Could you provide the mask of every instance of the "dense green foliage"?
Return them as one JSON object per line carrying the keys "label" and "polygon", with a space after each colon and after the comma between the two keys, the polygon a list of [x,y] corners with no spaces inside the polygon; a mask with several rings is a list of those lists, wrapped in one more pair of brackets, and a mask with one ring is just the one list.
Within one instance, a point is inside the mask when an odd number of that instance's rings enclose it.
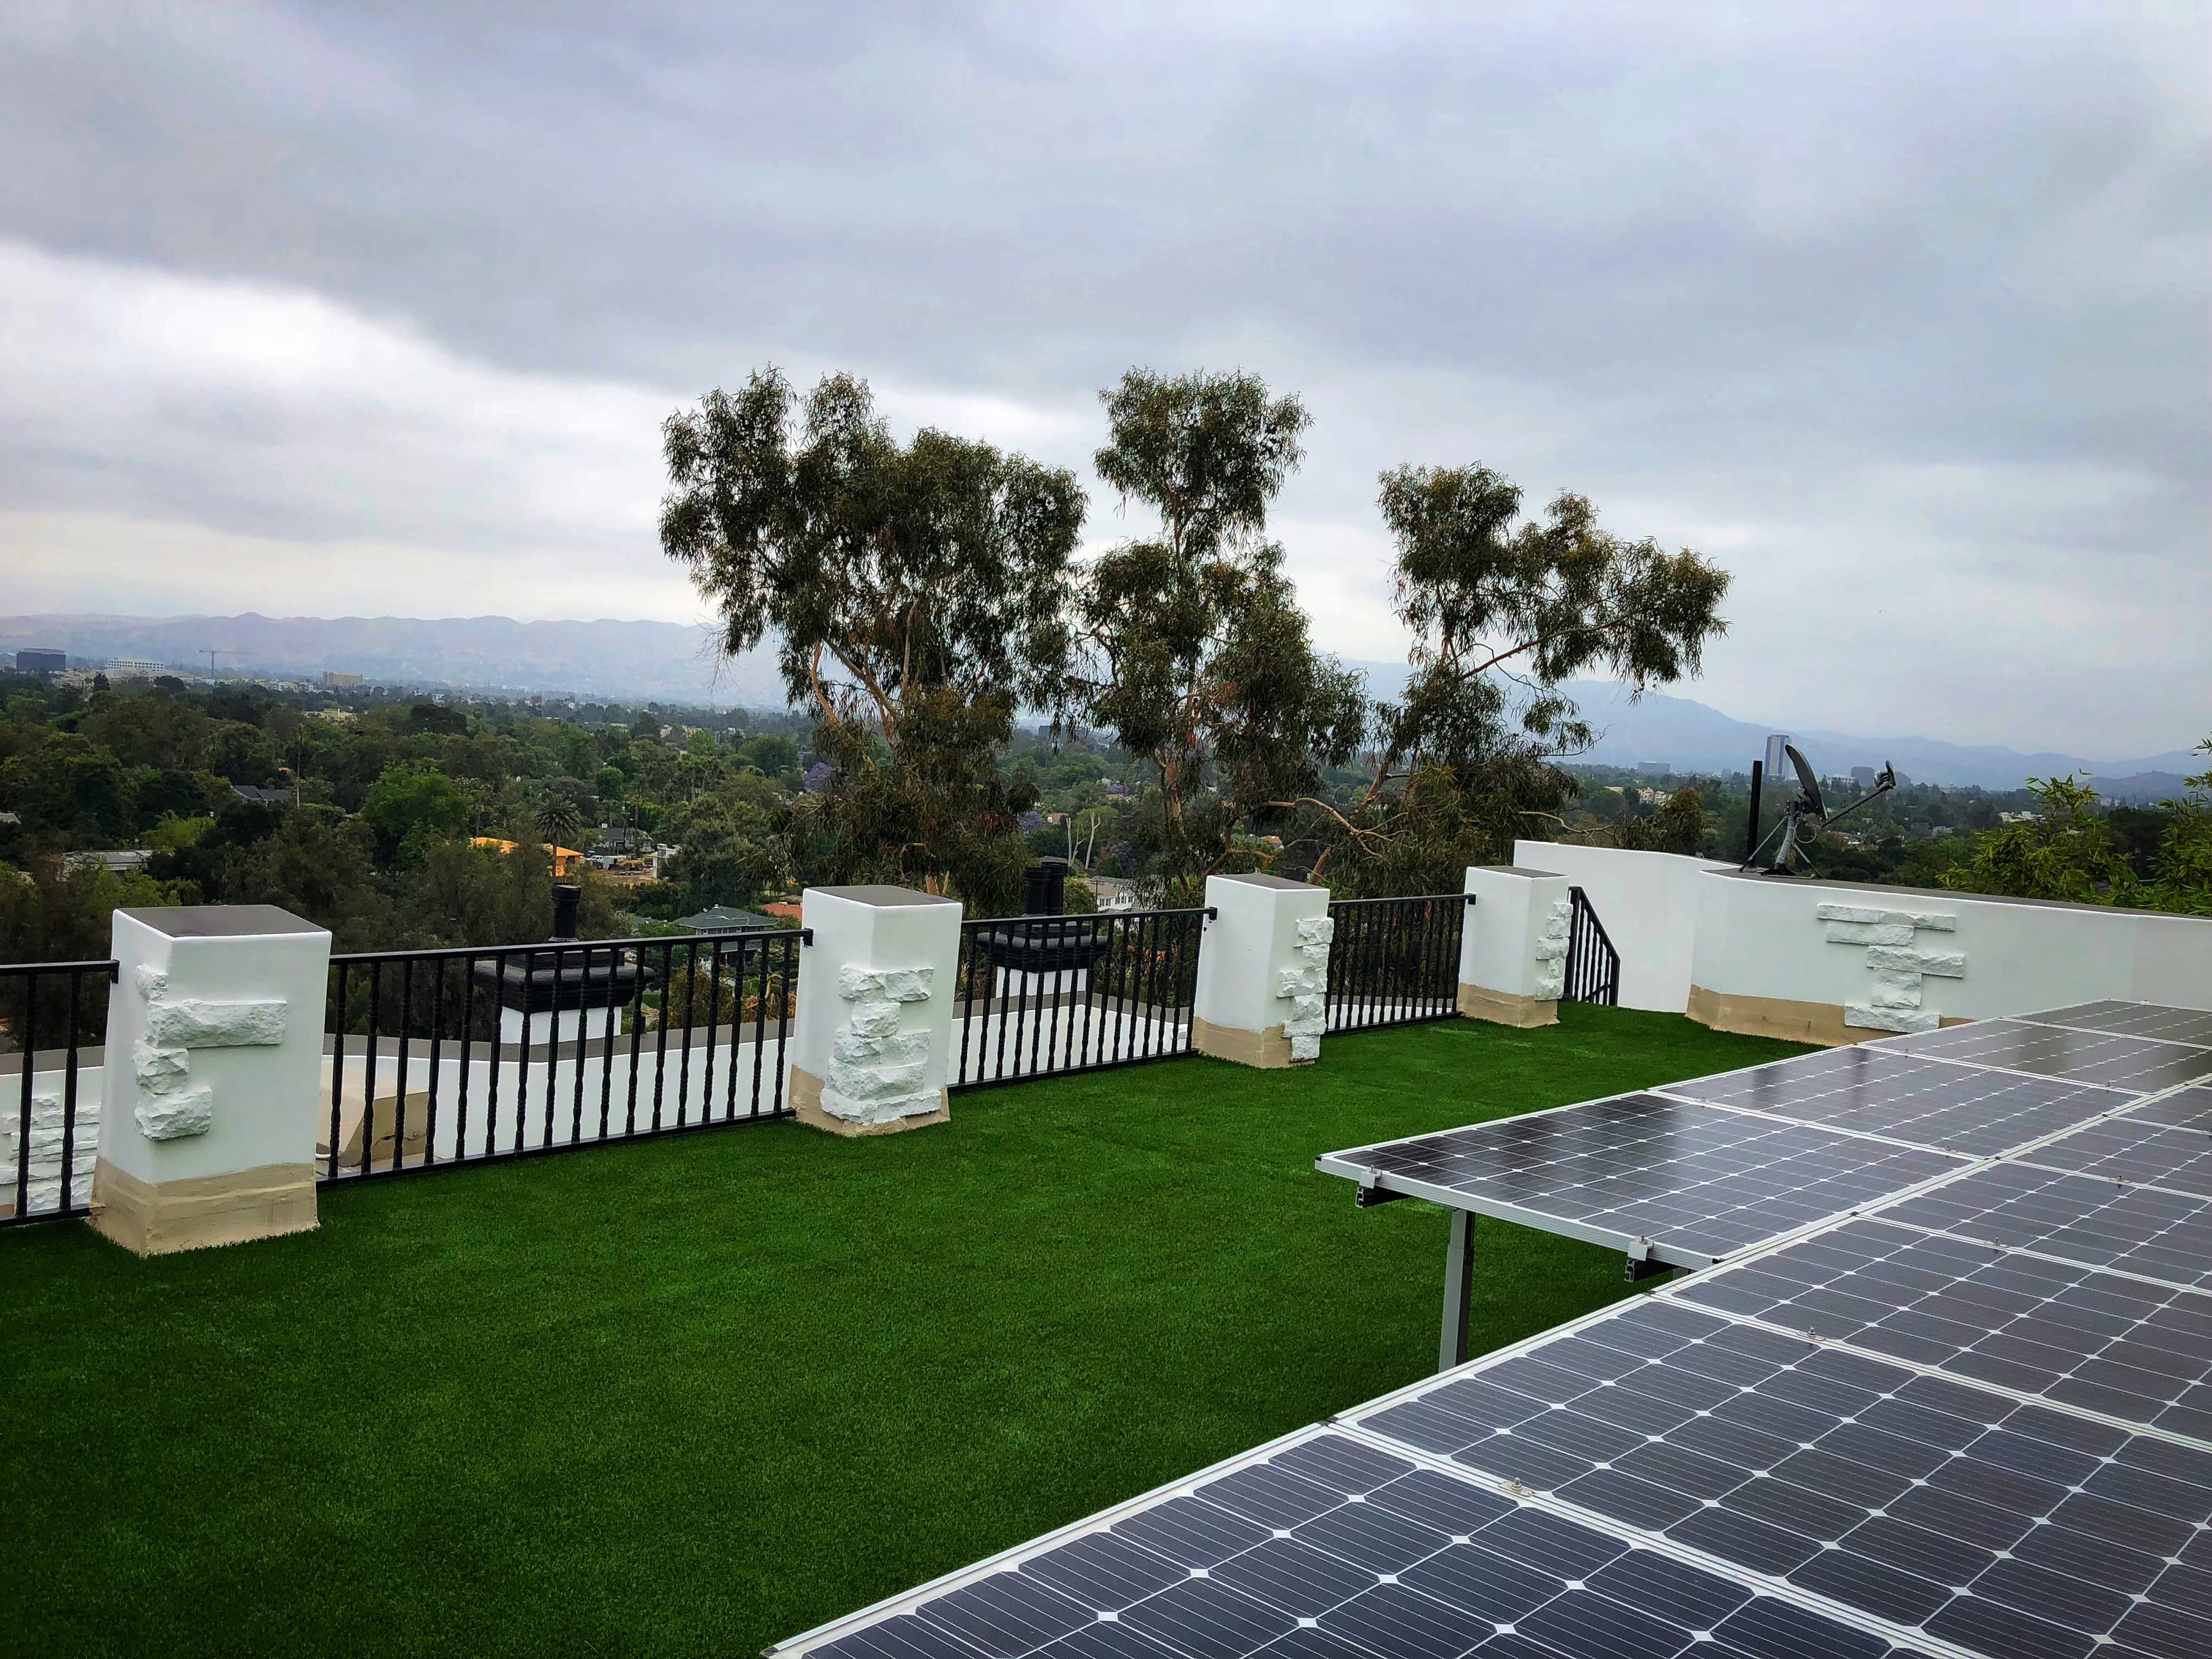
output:
{"label": "dense green foliage", "polygon": [[[2166,823],[2143,870],[2124,855],[2113,827],[2090,786],[2075,779],[2053,777],[2030,785],[2042,809],[2033,817],[2001,828],[1981,840],[1970,861],[1945,872],[1945,884],[1965,890],[2212,915],[2212,807],[2199,795],[2166,803]],[[2212,770],[2186,780],[2193,788],[2212,790]],[[2212,755],[2212,739],[2207,739],[2198,751]]]}
{"label": "dense green foliage", "polygon": [[1322,769],[1349,760],[1361,735],[1364,715],[1358,680],[1314,650],[1278,544],[1263,538],[1268,507],[1303,456],[1298,439],[1310,420],[1296,398],[1272,398],[1257,376],[1194,374],[1172,379],[1135,369],[1103,395],[1111,440],[1094,458],[1102,478],[1158,513],[1158,534],[1125,542],[1094,560],[1084,573],[1079,617],[1097,668],[1084,702],[1085,715],[1150,766],[1158,783],[1152,861],[1169,902],[1196,903],[1206,874],[1237,866],[1240,834],[1281,817],[1284,801],[1320,787]]}
{"label": "dense green foliage", "polygon": [[753,375],[736,395],[715,391],[665,422],[665,447],[672,488],[661,514],[661,542],[718,610],[726,650],[746,650],[772,633],[787,692],[819,720],[814,746],[836,769],[829,786],[793,822],[803,860],[827,880],[884,880],[957,891],[988,908],[1017,897],[1028,852],[1017,827],[1023,800],[999,765],[1019,708],[1057,709],[1068,696],[1070,569],[1085,503],[1072,474],[927,428],[902,446],[877,416],[866,384],[841,374],[823,379],[800,407],[788,383],[773,368]]}
{"label": "dense green foliage", "polygon": [[1705,644],[1726,629],[1718,611],[1730,578],[1688,549],[1670,556],[1649,538],[1631,543],[1601,529],[1588,500],[1564,493],[1538,519],[1522,520],[1521,490],[1487,467],[1466,468],[1401,467],[1382,477],[1381,509],[1397,547],[1395,589],[1398,614],[1413,636],[1413,673],[1401,698],[1376,707],[1366,786],[1345,803],[1316,802],[1330,878],[1370,893],[1453,890],[1466,866],[1508,860],[1516,837],[1547,834],[1576,793],[1574,781],[1557,763],[1589,747],[1592,734],[1560,683],[1596,669],[1640,692],[1698,672]]}
{"label": "dense green foliage", "polygon": [[[1672,1018],[1577,1006],[1559,1028],[1525,1032],[1461,1022],[1332,1039],[1317,1068],[1262,1073],[1198,1059],[959,1096],[945,1127],[848,1141],[787,1125],[753,1127],[324,1192],[320,1231],[241,1248],[137,1261],[73,1223],[0,1236],[0,1502],[9,1516],[7,1647],[41,1654],[744,1654],[1423,1376],[1434,1360],[1444,1219],[1418,1202],[1357,1210],[1346,1182],[1312,1170],[1317,1152],[1675,1079],[1793,1052]],[[1474,1346],[1515,1340],[1625,1294],[1619,1255],[1519,1227],[1480,1222]]]}
{"label": "dense green foliage", "polygon": [[[540,843],[596,845],[601,823],[652,830],[672,843],[697,824],[697,845],[671,859],[668,882],[619,892],[588,880],[582,921],[597,934],[616,930],[617,906],[673,915],[705,903],[750,903],[782,890],[787,862],[777,821],[797,771],[798,750],[788,729],[744,734],[730,715],[719,729],[666,726],[659,712],[572,706],[556,715],[512,702],[459,703],[353,696],[345,708],[328,696],[225,685],[210,690],[135,681],[90,693],[25,678],[0,679],[0,807],[19,821],[0,824],[0,961],[104,957],[110,912],[119,903],[275,902],[331,927],[342,949],[507,943],[544,937],[550,918],[550,864]],[[142,868],[118,877],[75,853],[137,847],[154,853]],[[275,800],[241,799],[239,784],[278,788]],[[748,753],[773,763],[783,781],[747,764]],[[511,854],[472,843],[479,836],[514,843]],[[773,715],[755,723],[805,726]]]}

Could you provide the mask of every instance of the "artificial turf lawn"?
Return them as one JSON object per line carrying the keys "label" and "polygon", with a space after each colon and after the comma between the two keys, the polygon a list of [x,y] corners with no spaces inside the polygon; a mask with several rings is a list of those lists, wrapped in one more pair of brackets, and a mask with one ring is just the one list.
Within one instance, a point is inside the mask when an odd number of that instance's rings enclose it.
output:
{"label": "artificial turf lawn", "polygon": [[[849,1142],[781,1123],[325,1191],[318,1233],[142,1262],[74,1223],[12,1231],[0,1248],[0,1650],[47,1654],[751,1654],[767,1644],[1415,1379],[1433,1367],[1445,1223],[1419,1202],[1357,1211],[1347,1182],[1312,1170],[1316,1153],[1798,1053],[1789,1044],[1713,1034],[1680,1018],[1570,1006],[1560,1027],[1524,1032],[1461,1021],[1330,1039],[1316,1067],[1262,1073],[1195,1059],[961,1095],[945,1127]],[[1503,1224],[1480,1222],[1474,1346],[1506,1344],[1626,1293],[1619,1255]]]}

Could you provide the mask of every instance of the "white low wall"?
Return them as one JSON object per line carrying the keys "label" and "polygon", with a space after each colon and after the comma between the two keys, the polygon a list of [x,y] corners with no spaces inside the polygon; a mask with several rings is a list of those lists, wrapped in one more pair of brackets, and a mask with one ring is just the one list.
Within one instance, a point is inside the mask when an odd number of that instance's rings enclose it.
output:
{"label": "white low wall", "polygon": [[[1921,1010],[1942,1018],[1985,1018],[2109,998],[2212,1007],[2212,920],[2027,900],[1741,874],[1732,871],[1701,876],[1693,980],[1713,994],[1863,1007],[1874,999],[1880,975],[1916,956],[1937,968],[1920,977]],[[1917,916],[1936,925],[1908,929],[1912,937],[1876,945],[1863,923],[1823,917],[1822,907]]]}
{"label": "white low wall", "polygon": [[1559,872],[1582,889],[1621,957],[1620,1004],[1632,1008],[1680,1012],[1687,1006],[1698,904],[1698,878],[1705,871],[1730,869],[1731,866],[1672,854],[1521,840],[1515,844],[1515,864]]}
{"label": "white low wall", "polygon": [[1732,866],[1668,854],[1520,841],[1516,861],[1559,872],[1583,890],[1620,956],[1623,1006],[1711,1017],[1717,999],[1736,1006],[1793,1005],[1832,1010],[1826,1041],[1960,1018],[1984,1018],[2108,998],[2212,1008],[2212,920],[1972,894],[1742,873]]}

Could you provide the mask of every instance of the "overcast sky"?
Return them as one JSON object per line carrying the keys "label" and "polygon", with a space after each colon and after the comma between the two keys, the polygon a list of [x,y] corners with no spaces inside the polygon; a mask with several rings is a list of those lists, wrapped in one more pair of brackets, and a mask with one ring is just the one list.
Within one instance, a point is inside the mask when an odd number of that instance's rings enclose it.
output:
{"label": "overcast sky", "polygon": [[1127,533],[1086,459],[1103,434],[1096,392],[1127,367],[1249,368],[1309,403],[1311,453],[1277,521],[1322,644],[1357,659],[1399,658],[1375,475],[1397,462],[1492,465],[1540,503],[1563,488],[1591,495],[1611,528],[1707,552],[1735,573],[1729,633],[1689,694],[1745,718],[2118,757],[2184,746],[2212,731],[2212,179],[2205,5],[1516,6],[790,5],[46,5],[10,0],[0,29],[0,611],[698,617],[700,605],[657,549],[658,423],[674,406],[763,364],[865,374],[897,424],[933,423],[1077,467],[1093,487],[1092,540]]}

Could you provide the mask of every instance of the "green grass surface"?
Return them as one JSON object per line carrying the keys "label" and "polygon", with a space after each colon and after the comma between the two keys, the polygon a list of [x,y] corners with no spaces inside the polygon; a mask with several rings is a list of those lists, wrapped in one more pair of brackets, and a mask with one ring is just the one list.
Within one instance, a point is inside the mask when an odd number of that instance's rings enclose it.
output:
{"label": "green grass surface", "polygon": [[[1445,1221],[1425,1204],[1356,1210],[1347,1183],[1312,1170],[1316,1153],[1796,1053],[1789,1044],[1715,1035],[1678,1018],[1570,1006],[1561,1027],[1522,1033],[1462,1021],[1330,1040],[1317,1067],[1262,1073],[1197,1059],[959,1096],[948,1127],[856,1142],[778,1124],[325,1191],[316,1234],[141,1262],[73,1223],[0,1236],[0,1650],[47,1654],[743,1654],[1417,1378],[1433,1366]],[[1480,1222],[1475,1346],[1508,1343],[1626,1293],[1618,1255],[1511,1226]]]}

